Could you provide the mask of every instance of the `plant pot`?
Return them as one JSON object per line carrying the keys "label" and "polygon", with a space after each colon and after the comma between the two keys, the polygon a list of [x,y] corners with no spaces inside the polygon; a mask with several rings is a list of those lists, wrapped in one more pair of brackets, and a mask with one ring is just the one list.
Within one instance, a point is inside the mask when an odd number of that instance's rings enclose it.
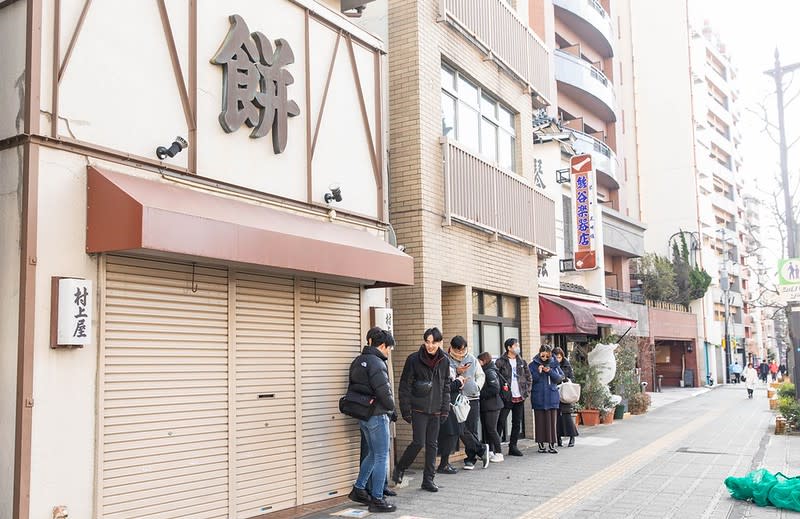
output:
{"label": "plant pot", "polygon": [[778,415],[777,417],[776,415],[775,430],[775,434],[784,434],[786,431],[786,422],[784,418],[782,416]]}
{"label": "plant pot", "polygon": [[584,409],[579,412],[581,419],[581,423],[586,426],[594,426],[600,423],[599,413],[599,409]]}
{"label": "plant pot", "polygon": [[622,404],[620,404],[615,407],[614,414],[614,419],[617,420],[621,420],[624,418],[625,410],[625,406]]}
{"label": "plant pot", "polygon": [[604,414],[600,415],[600,423],[603,424],[612,424],[614,420],[614,414],[611,410],[607,410]]}
{"label": "plant pot", "polygon": [[777,409],[778,405],[778,400],[775,398],[771,398],[768,400],[769,404],[769,409],[773,410]]}
{"label": "plant pot", "polygon": [[769,390],[768,388],[767,395],[768,399],[772,399],[776,392],[775,389],[770,388]]}

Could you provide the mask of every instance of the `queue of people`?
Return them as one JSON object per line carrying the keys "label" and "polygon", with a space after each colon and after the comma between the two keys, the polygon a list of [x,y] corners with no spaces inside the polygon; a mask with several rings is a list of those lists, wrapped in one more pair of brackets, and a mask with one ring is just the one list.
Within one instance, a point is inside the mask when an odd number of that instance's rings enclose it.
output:
{"label": "queue of people", "polygon": [[[405,360],[398,387],[398,400],[396,404],[388,374],[388,357],[395,344],[392,334],[377,327],[367,332],[367,344],[350,365],[348,395],[352,392],[368,397],[372,409],[369,418],[359,417],[362,445],[361,462],[357,479],[349,495],[350,500],[368,505],[369,511],[375,513],[396,511],[396,506],[385,499],[397,494],[387,486],[389,447],[389,423],[399,416],[412,426],[412,440],[398,459],[391,473],[391,479],[398,485],[421,450],[425,450],[421,489],[435,493],[440,489],[434,481],[436,474],[454,474],[459,470],[449,462],[459,438],[464,446],[466,456],[462,470],[473,470],[479,461],[484,470],[491,464],[505,461],[500,440],[510,413],[512,419],[507,455],[522,456],[517,443],[522,429],[525,401],[530,397],[535,419],[535,437],[540,453],[557,454],[556,446],[562,446],[562,437],[570,437],[568,447],[574,446],[577,430],[571,416],[572,408],[560,403],[558,384],[572,377],[572,369],[562,350],[544,344],[529,365],[522,358],[518,339],[510,338],[504,342],[504,354],[495,361],[487,351],[475,356],[462,336],[453,336],[446,353],[443,348],[443,334],[438,328],[429,328],[423,334],[423,344]],[[464,416],[454,410],[454,404],[467,398],[469,408],[464,407]],[[479,421],[484,430],[479,434]],[[441,461],[436,467],[437,453]]]}

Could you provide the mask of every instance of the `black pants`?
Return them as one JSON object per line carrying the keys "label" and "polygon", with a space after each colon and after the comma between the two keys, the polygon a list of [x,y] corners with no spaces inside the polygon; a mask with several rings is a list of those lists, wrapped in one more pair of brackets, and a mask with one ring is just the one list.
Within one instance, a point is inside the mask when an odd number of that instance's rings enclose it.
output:
{"label": "black pants", "polygon": [[491,449],[494,453],[501,454],[501,444],[497,426],[498,419],[502,410],[488,411],[481,410],[481,421],[485,432],[484,441],[490,445]]}
{"label": "black pants", "polygon": [[425,447],[425,457],[423,477],[423,482],[432,482],[435,474],[435,463],[437,451],[438,439],[438,435],[440,424],[440,417],[436,415],[417,412],[413,410],[411,423],[413,436],[412,441],[405,450],[402,456],[397,463],[397,469],[404,471],[411,465],[422,448]]}
{"label": "black pants", "polygon": [[498,423],[498,432],[503,432],[509,412],[511,413],[512,421],[509,443],[509,447],[516,447],[521,432],[524,407],[524,400],[516,403],[513,403],[511,408],[505,408],[501,410]]}
{"label": "black pants", "polygon": [[753,389],[747,388],[748,398],[752,398],[753,396]]}
{"label": "black pants", "polygon": [[[365,436],[360,429],[360,456],[359,467],[368,454],[368,447]],[[367,481],[365,488],[371,496],[371,477]],[[388,483],[389,479],[387,476],[384,489],[388,488]]]}
{"label": "black pants", "polygon": [[482,444],[478,435],[478,422],[480,415],[480,400],[470,400],[470,411],[464,425],[464,431],[461,435],[460,438],[465,447],[466,459],[468,461],[475,462],[476,458],[482,451]]}
{"label": "black pants", "polygon": [[734,383],[739,383],[740,381],[740,376],[742,376],[738,373],[732,373],[732,378]]}

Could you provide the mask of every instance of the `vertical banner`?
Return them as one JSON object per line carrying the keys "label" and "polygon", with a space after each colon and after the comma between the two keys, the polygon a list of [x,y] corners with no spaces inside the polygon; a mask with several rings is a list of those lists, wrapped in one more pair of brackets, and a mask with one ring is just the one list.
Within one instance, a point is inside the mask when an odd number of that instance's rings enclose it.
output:
{"label": "vertical banner", "polygon": [[595,195],[592,177],[593,166],[591,154],[574,155],[570,161],[570,169],[572,177],[572,184],[574,189],[575,225],[575,233],[574,264],[575,270],[591,270],[597,268],[594,228],[594,199]]}

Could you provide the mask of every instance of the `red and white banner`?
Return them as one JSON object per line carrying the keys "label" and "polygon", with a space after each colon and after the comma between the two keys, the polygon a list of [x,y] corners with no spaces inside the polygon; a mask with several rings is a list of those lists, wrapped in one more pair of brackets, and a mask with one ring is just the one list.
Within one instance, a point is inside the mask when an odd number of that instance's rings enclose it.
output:
{"label": "red and white banner", "polygon": [[575,233],[574,266],[575,270],[591,270],[597,268],[597,262],[595,246],[594,223],[594,200],[595,194],[592,179],[593,164],[590,154],[572,156],[570,163],[570,170],[572,177],[572,183],[574,191],[575,223]]}

